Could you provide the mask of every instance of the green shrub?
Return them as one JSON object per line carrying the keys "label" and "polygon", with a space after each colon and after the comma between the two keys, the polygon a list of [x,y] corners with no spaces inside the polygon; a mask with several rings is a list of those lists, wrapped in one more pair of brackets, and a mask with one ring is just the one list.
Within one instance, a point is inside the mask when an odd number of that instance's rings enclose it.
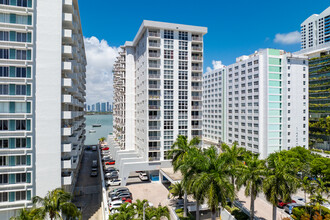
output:
{"label": "green shrub", "polygon": [[231,213],[236,219],[237,220],[249,220],[249,216],[245,214],[245,213],[238,209],[236,209]]}
{"label": "green shrub", "polygon": [[[311,213],[311,216],[314,216],[316,212],[319,212],[319,209],[312,206],[307,206],[306,209],[307,207],[306,212],[304,206],[300,206],[302,207],[297,207],[293,209],[293,213],[291,217],[296,220],[301,220],[304,214],[304,213],[308,213],[307,214]],[[326,215],[330,215],[330,210],[324,207],[321,207],[322,211],[322,217],[325,217]]]}

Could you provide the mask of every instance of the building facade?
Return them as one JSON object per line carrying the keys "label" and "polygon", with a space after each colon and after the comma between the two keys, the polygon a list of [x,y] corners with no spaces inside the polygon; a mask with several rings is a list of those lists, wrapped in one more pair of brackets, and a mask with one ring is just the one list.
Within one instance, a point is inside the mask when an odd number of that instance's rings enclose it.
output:
{"label": "building facade", "polygon": [[79,15],[78,4],[76,0],[55,0],[41,1],[22,0],[18,1],[0,1],[0,85],[1,89],[0,102],[1,107],[0,152],[0,219],[8,219],[23,207],[30,207],[32,203],[31,198],[36,195],[45,196],[48,191],[58,187],[64,187],[67,191],[72,192],[77,174],[77,169],[84,140],[84,128],[85,76],[85,69],[86,61]]}
{"label": "building facade", "polygon": [[330,88],[330,11],[330,7],[329,7],[320,14],[313,14],[301,24],[301,50],[295,54],[299,54],[304,55],[309,57],[309,102],[310,138],[311,147],[327,150],[330,150],[330,134],[326,130],[326,118],[330,116],[329,92]]}
{"label": "building facade", "polygon": [[250,151],[261,154],[261,158],[265,158],[271,153],[285,149],[289,149],[296,146],[302,146],[306,148],[308,145],[308,64],[307,57],[295,55],[280,50],[270,49],[265,49],[248,56],[242,56],[236,59],[236,63],[212,72],[206,73],[203,80],[204,90],[203,122],[204,128],[203,134],[205,143],[216,145],[225,142],[231,145],[235,142],[240,146],[245,148]]}

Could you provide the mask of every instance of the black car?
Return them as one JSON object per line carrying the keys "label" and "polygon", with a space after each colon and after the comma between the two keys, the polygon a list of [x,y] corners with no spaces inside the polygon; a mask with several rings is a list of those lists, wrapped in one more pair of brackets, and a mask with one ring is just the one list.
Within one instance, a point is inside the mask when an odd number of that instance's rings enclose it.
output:
{"label": "black car", "polygon": [[106,156],[102,157],[102,162],[107,161],[112,159],[111,156]]}
{"label": "black car", "polygon": [[106,173],[110,173],[114,171],[118,171],[113,167],[107,167],[109,168],[105,168],[104,171]]}
{"label": "black car", "polygon": [[96,171],[92,171],[90,174],[91,177],[97,177],[98,176],[98,172]]}

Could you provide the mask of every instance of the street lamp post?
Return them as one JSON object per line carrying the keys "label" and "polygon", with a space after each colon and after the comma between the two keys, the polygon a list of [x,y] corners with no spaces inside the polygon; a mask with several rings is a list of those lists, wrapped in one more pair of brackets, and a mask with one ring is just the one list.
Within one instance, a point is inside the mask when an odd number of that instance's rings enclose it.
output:
{"label": "street lamp post", "polygon": [[148,203],[144,203],[143,206],[143,220],[145,220],[145,212],[146,204]]}

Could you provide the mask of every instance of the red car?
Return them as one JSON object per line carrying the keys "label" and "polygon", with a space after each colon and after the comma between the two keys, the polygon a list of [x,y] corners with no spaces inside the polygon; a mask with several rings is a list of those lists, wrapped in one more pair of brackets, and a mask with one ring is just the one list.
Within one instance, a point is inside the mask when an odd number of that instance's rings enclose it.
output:
{"label": "red car", "polygon": [[109,150],[109,147],[105,147],[103,148],[101,149],[103,150]]}
{"label": "red car", "polygon": [[115,161],[108,161],[104,163],[106,164],[104,165],[115,165]]}
{"label": "red car", "polygon": [[295,203],[297,202],[293,200],[290,202],[283,202],[283,201],[279,199],[278,202],[278,207],[281,208],[285,208],[283,207],[290,203]]}
{"label": "red car", "polygon": [[125,202],[132,203],[132,199],[130,198],[122,198],[122,201]]}

